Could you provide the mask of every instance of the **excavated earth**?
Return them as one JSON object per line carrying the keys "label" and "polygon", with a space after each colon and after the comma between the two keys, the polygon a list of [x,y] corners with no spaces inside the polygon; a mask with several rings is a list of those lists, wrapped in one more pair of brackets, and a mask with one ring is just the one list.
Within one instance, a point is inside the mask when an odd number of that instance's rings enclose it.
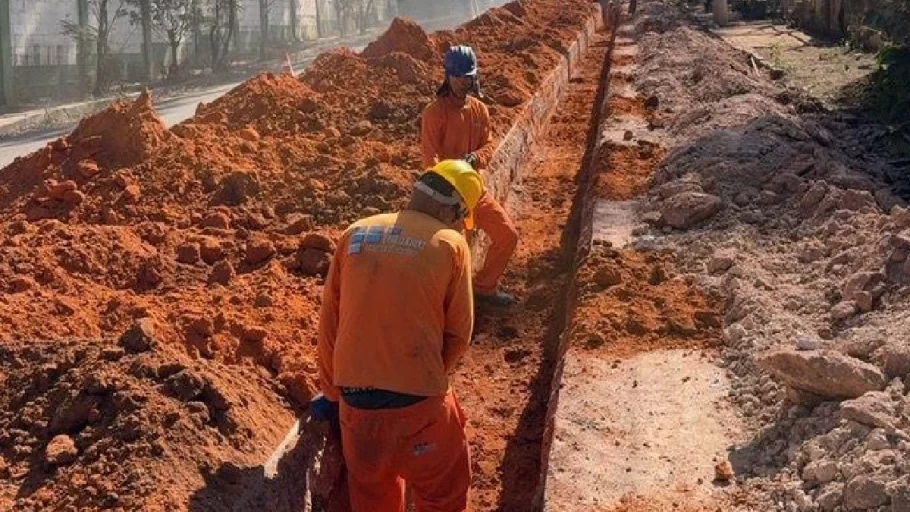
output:
{"label": "excavated earth", "polygon": [[[337,233],[358,217],[400,207],[419,169],[418,118],[441,79],[441,54],[455,42],[474,45],[484,70],[482,83],[497,139],[503,137],[524,105],[561,59],[595,11],[587,1],[522,0],[490,11],[455,30],[427,34],[410,21],[396,20],[385,34],[358,54],[345,49],[323,54],[299,77],[263,73],[210,104],[200,105],[195,116],[167,131],[156,115],[147,94],[132,103],[120,103],[81,122],[74,132],[0,170],[0,372],[4,381],[0,425],[0,510],[226,510],[252,471],[257,472],[315,391],[315,331],[322,281]],[[518,483],[503,484],[506,446],[476,443],[477,507],[492,509],[502,500],[523,500]],[[512,438],[514,424],[476,426],[475,435],[508,439],[511,447],[527,443],[530,455],[539,452],[539,438]],[[491,402],[507,398],[521,409],[531,400],[533,382],[491,390]],[[488,367],[466,364],[460,375],[466,395],[472,391],[464,381],[490,372]]]}

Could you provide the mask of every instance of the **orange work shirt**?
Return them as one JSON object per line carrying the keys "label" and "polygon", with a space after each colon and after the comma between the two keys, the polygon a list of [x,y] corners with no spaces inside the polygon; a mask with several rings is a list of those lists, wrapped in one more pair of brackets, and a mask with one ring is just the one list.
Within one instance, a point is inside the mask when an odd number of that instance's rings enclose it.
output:
{"label": "orange work shirt", "polygon": [[425,170],[442,160],[449,159],[459,159],[470,153],[474,153],[477,158],[476,168],[486,168],[491,160],[494,150],[489,111],[486,105],[472,95],[462,99],[449,95],[439,97],[424,109],[421,120],[421,137],[422,163]]}
{"label": "orange work shirt", "polygon": [[357,222],[345,231],[334,255],[324,288],[319,325],[318,343],[321,390],[331,400],[339,400],[340,387],[373,388],[421,396],[444,395],[448,389],[448,374],[468,348],[474,320],[469,246],[462,235],[431,216],[408,210],[398,213],[377,215]]}

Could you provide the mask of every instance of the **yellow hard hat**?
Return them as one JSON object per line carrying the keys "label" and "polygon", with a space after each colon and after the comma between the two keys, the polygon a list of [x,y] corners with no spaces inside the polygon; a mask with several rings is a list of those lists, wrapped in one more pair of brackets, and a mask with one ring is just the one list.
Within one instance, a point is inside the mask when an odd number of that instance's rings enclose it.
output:
{"label": "yellow hard hat", "polygon": [[484,192],[484,187],[482,178],[478,172],[474,170],[470,164],[463,160],[442,160],[429,170],[441,176],[452,185],[460,196],[467,210],[467,214],[464,220],[466,228],[470,230],[474,228],[473,213],[476,206]]}

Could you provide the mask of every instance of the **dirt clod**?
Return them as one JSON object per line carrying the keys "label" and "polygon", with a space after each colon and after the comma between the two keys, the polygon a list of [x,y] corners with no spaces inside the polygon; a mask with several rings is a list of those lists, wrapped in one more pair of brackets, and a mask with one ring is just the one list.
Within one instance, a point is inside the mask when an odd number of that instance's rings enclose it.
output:
{"label": "dirt clod", "polygon": [[61,434],[54,437],[48,444],[46,449],[45,462],[48,467],[53,467],[67,465],[73,463],[77,459],[78,453],[74,440],[68,435]]}
{"label": "dirt clod", "polygon": [[208,282],[211,284],[215,284],[228,285],[236,274],[236,272],[232,264],[227,261],[218,261],[213,267],[209,275]]}
{"label": "dirt clod", "polygon": [[245,254],[245,260],[247,264],[253,265],[257,265],[264,262],[274,256],[276,252],[275,245],[270,240],[262,238],[264,239],[255,239],[248,243]]}
{"label": "dirt clod", "polygon": [[155,336],[155,329],[152,320],[148,318],[143,318],[136,321],[130,329],[122,335],[119,341],[121,346],[131,353],[138,353],[145,352],[155,347],[157,343]]}
{"label": "dirt clod", "polygon": [[735,474],[732,465],[729,461],[723,461],[715,465],[715,481],[724,483],[729,482],[735,479]]}

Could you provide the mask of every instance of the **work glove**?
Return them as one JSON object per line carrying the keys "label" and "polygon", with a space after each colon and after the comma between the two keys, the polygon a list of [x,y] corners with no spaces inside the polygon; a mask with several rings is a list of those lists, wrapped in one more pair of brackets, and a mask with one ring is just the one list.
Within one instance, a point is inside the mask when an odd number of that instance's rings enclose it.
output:
{"label": "work glove", "polygon": [[468,163],[472,168],[476,168],[477,158],[475,154],[474,153],[470,153],[465,155],[462,159]]}
{"label": "work glove", "polygon": [[316,421],[327,422],[334,424],[339,422],[339,403],[330,400],[321,393],[312,399],[309,405],[309,411],[312,418]]}

